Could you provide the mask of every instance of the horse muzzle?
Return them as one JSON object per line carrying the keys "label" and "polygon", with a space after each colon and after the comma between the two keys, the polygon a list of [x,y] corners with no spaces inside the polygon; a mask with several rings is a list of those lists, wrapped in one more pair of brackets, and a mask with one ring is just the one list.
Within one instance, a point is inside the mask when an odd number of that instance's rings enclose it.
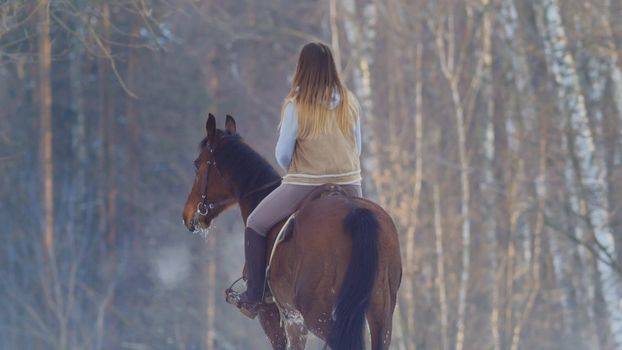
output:
{"label": "horse muzzle", "polygon": [[197,211],[195,211],[192,217],[188,221],[184,216],[183,223],[184,225],[190,232],[195,233],[208,230],[211,224],[212,219],[211,215],[202,215],[204,214]]}

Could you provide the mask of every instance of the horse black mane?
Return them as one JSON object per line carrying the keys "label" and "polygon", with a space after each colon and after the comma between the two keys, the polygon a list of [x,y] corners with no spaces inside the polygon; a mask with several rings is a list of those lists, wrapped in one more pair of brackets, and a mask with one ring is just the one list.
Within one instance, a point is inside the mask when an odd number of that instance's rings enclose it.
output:
{"label": "horse black mane", "polygon": [[[272,166],[266,160],[247,144],[239,134],[223,133],[221,140],[214,150],[214,155],[216,162],[221,169],[227,172],[237,187],[239,192],[238,196],[243,196],[267,184],[278,180],[280,176]],[[267,193],[278,186],[278,182],[274,185],[251,196],[251,198],[262,193]],[[200,146],[203,150],[207,145],[207,137],[201,141]]]}

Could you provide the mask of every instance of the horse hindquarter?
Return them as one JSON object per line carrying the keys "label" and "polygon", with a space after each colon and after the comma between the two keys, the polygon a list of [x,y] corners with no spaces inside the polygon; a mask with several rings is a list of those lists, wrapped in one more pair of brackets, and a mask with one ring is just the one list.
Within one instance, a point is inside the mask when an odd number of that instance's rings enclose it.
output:
{"label": "horse hindquarter", "polygon": [[341,197],[326,197],[308,204],[297,216],[296,231],[293,237],[278,248],[272,263],[270,286],[281,308],[299,310],[306,327],[319,337],[327,341],[332,349],[362,349],[365,315],[368,319],[373,341],[378,344],[388,344],[386,334],[390,334],[390,318],[393,313],[395,296],[397,286],[393,283],[395,272],[400,273],[399,250],[395,228],[390,218],[380,207],[366,200]]}

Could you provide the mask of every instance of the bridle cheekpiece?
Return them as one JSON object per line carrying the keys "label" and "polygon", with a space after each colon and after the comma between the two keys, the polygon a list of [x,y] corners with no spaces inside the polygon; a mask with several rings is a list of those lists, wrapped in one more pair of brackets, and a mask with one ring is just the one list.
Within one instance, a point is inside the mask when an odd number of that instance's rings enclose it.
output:
{"label": "bridle cheekpiece", "polygon": [[[208,187],[207,185],[209,180],[210,171],[213,167],[217,173],[227,182],[218,168],[214,159],[210,159],[206,161],[207,167],[206,172],[205,179],[202,186],[202,197],[201,201],[197,205],[197,213],[202,216],[207,216],[209,212],[224,206],[226,206],[236,201],[236,198],[230,198],[219,201],[208,201],[207,197]],[[215,153],[211,145],[207,142],[206,146],[210,155],[210,158],[213,158]]]}

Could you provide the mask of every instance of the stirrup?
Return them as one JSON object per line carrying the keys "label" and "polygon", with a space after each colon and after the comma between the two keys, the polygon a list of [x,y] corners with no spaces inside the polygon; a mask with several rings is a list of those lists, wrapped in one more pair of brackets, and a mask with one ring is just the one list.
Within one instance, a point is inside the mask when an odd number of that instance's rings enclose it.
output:
{"label": "stirrup", "polygon": [[259,311],[259,307],[263,304],[270,304],[275,302],[274,297],[269,289],[270,288],[265,288],[265,283],[261,302],[254,307],[250,309],[247,308],[241,303],[240,298],[241,293],[234,290],[233,287],[244,277],[240,277],[240,278],[233,282],[230,287],[225,290],[225,298],[226,302],[238,308],[242,314],[252,319],[256,317]]}
{"label": "stirrup", "polygon": [[245,307],[248,305],[241,302],[240,297],[241,294],[235,291],[231,288],[228,288],[225,292],[226,302],[233,305],[238,308],[240,312],[251,319],[255,319],[258,314],[261,303],[257,303],[254,307],[250,308]]}
{"label": "stirrup", "polygon": [[257,304],[253,307],[249,309],[244,306],[246,305],[242,303],[240,299],[241,293],[234,290],[233,288],[239,281],[243,279],[242,276],[232,283],[230,287],[225,290],[225,298],[226,302],[234,306],[240,310],[240,312],[251,319],[254,319],[258,315],[260,303]]}

